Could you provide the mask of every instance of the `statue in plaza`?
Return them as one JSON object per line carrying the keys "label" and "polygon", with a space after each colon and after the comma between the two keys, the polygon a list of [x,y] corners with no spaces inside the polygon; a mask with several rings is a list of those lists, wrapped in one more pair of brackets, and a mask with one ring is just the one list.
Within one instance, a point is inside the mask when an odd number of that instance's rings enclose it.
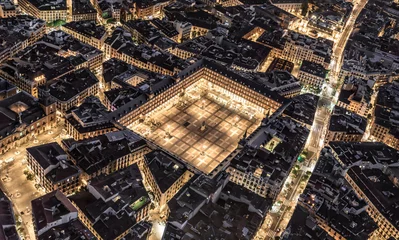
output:
{"label": "statue in plaza", "polygon": [[201,129],[200,127],[201,132],[204,132],[206,129],[206,125],[204,120],[201,125]]}

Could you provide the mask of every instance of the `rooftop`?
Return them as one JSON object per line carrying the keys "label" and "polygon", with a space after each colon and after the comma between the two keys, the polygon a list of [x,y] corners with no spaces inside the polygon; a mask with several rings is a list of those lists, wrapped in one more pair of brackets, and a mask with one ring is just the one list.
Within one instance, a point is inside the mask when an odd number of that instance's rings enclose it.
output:
{"label": "rooftop", "polygon": [[96,232],[104,239],[112,239],[116,238],[126,231],[135,226],[138,213],[141,209],[150,203],[150,198],[142,183],[142,176],[136,163],[126,168],[113,173],[107,176],[101,175],[95,178],[91,179],[86,190],[69,197],[83,212],[92,224]]}
{"label": "rooftop", "polygon": [[37,99],[28,94],[24,92],[20,92],[12,96],[1,101],[0,102],[0,140],[8,136],[17,132],[21,131],[21,127],[28,126],[33,123],[46,116],[44,109],[42,108]]}
{"label": "rooftop", "polygon": [[99,171],[110,164],[114,161],[133,152],[146,145],[146,142],[133,132],[126,130],[122,131],[112,132],[89,139],[80,141],[76,141],[72,139],[63,140],[63,144],[68,148],[68,153],[76,162],[77,166],[83,170],[86,173],[90,175]]}
{"label": "rooftop", "polygon": [[345,132],[346,134],[363,135],[365,132],[367,125],[367,119],[355,113],[338,106],[335,106],[332,112],[329,122],[328,130],[334,132]]}
{"label": "rooftop", "polygon": [[67,10],[67,5],[66,0],[28,0],[28,2],[41,11],[58,10]]}
{"label": "rooftop", "polygon": [[90,132],[101,129],[105,129],[114,128],[114,124],[109,120],[108,115],[110,113],[97,97],[93,96],[88,96],[79,107],[74,107],[67,112],[66,119],[77,131],[81,133]]}
{"label": "rooftop", "polygon": [[[72,204],[65,195],[58,190],[49,193],[32,201],[32,214],[34,217],[35,230],[39,231],[42,229],[51,225],[54,227],[60,224],[57,222],[62,218],[71,213],[76,213],[75,220],[77,217],[77,213],[78,211]],[[69,220],[74,219],[70,217]]]}
{"label": "rooftop", "polygon": [[372,89],[375,83],[375,81],[371,80],[366,80],[353,77],[346,77],[342,86],[339,97],[338,96],[339,101],[340,101],[346,104],[350,104],[351,100],[360,103],[364,103],[369,104],[371,100],[371,97],[373,93]]}
{"label": "rooftop", "polygon": [[155,150],[145,155],[145,159],[148,166],[154,178],[162,193],[166,192],[181,176],[185,173],[187,169],[184,164],[177,159],[165,152],[160,150]]}
{"label": "rooftop", "polygon": [[305,60],[303,61],[302,62],[302,66],[301,64],[300,71],[302,71],[308,73],[321,78],[326,78],[327,74],[327,70],[320,64],[319,64]]}
{"label": "rooftop", "polygon": [[[64,28],[66,28],[76,32],[83,35],[87,37],[91,37],[100,40],[106,33],[105,27],[101,25],[97,25],[95,21],[89,20],[87,21],[75,21],[69,22],[61,26]],[[80,2],[78,1],[73,1],[76,2]]]}
{"label": "rooftop", "polygon": [[68,160],[68,156],[57,142],[50,143],[29,148],[26,149],[27,151],[42,168],[45,173],[45,177],[52,183],[55,184],[73,176],[76,176],[80,174],[79,170],[72,162]]}
{"label": "rooftop", "polygon": [[[76,96],[80,94],[85,90],[95,85],[99,82],[95,75],[87,68],[83,68],[67,74],[63,76],[56,80],[49,82],[50,95],[60,102],[66,102],[72,100]],[[42,85],[41,89],[45,89],[46,87]]]}
{"label": "rooftop", "polygon": [[318,105],[319,97],[315,95],[311,94],[303,94],[296,96],[291,99],[292,100],[290,104],[286,107],[283,113],[283,114],[288,116],[295,120],[308,125],[312,125],[315,117],[316,111]]}
{"label": "rooftop", "polygon": [[327,224],[346,239],[357,239],[359,240],[368,238],[378,227],[366,210],[367,206],[366,201],[356,194],[356,193],[346,181],[344,177],[344,170],[328,149],[323,149],[313,172],[304,191],[299,198],[300,205],[306,207],[309,212],[315,214],[320,218],[327,222]]}

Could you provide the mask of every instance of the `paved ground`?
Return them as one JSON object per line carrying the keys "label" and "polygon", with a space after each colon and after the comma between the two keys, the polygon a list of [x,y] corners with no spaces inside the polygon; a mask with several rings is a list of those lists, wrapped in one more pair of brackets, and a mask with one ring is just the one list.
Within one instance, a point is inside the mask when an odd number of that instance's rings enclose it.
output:
{"label": "paved ground", "polygon": [[36,189],[34,181],[28,181],[24,174],[24,170],[27,169],[26,160],[26,148],[60,140],[60,137],[62,126],[58,126],[50,131],[39,135],[36,140],[27,143],[15,149],[9,151],[0,157],[0,160],[15,159],[11,162],[7,163],[2,162],[0,173],[1,178],[0,187],[13,202],[15,214],[21,216],[26,235],[26,239],[35,239],[35,237],[32,223],[31,210],[31,201],[45,193]]}
{"label": "paved ground", "polygon": [[[206,98],[202,98],[184,107],[173,107],[155,114],[150,117],[158,122],[158,127],[151,131],[149,126],[143,123],[133,126],[132,129],[150,139],[162,147],[181,157],[181,158],[205,173],[209,173],[223,161],[237,146],[238,141],[243,135],[246,129],[250,133],[255,129],[257,125],[222,106]],[[205,125],[205,129],[201,130],[203,124]]]}

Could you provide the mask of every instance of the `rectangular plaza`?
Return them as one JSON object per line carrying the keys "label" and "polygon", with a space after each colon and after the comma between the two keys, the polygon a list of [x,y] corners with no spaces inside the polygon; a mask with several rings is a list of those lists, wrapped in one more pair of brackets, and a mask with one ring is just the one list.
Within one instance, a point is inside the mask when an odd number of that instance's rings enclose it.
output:
{"label": "rectangular plaza", "polygon": [[249,120],[239,114],[234,112],[223,106],[204,97],[183,106],[175,106],[157,111],[151,116],[151,120],[147,120],[142,123],[132,124],[132,130],[151,140],[165,149],[173,153],[199,170],[208,174],[220,164],[237,146],[245,131],[249,134],[253,132],[259,124]]}

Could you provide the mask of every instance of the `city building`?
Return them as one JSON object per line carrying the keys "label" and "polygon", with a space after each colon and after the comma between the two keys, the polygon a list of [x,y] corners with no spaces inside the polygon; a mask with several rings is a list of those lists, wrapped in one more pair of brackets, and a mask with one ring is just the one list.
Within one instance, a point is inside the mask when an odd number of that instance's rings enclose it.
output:
{"label": "city building", "polygon": [[16,17],[17,13],[17,8],[14,3],[13,1],[9,0],[4,0],[0,2],[0,18],[5,18]]}
{"label": "city building", "polygon": [[125,239],[145,240],[149,239],[149,238],[152,233],[152,223],[147,221],[140,221],[131,228],[129,232],[124,238]]}
{"label": "city building", "polygon": [[[307,226],[314,224],[313,228],[318,228],[321,230],[315,231],[311,235],[316,236],[319,234],[324,235],[328,234],[333,239],[370,239],[375,231],[378,227],[367,211],[368,207],[368,203],[360,196],[356,192],[344,178],[345,172],[344,168],[338,162],[333,155],[328,149],[324,148],[322,151],[314,170],[309,180],[305,189],[298,199],[298,206],[295,212],[301,216],[292,215],[291,222],[283,235],[289,236],[282,239],[296,239],[294,236],[288,237],[298,233],[298,217],[307,219],[300,224],[306,223]],[[305,227],[300,236],[305,237],[308,230]],[[327,238],[317,238],[321,240]]]}
{"label": "city building", "polygon": [[13,209],[13,204],[12,202],[1,189],[0,192],[0,202],[1,210],[0,212],[2,216],[2,218],[0,222],[1,227],[0,230],[0,239],[9,240],[19,240],[21,239],[18,234],[17,230],[16,221]]}
{"label": "city building", "polygon": [[157,38],[161,37],[161,31],[154,27],[154,26],[150,21],[140,20],[130,20],[124,23],[123,22],[123,27],[131,33],[133,38],[138,42],[141,43],[150,43],[157,39]]}
{"label": "city building", "polygon": [[122,48],[126,46],[126,43],[130,43],[134,44],[134,42],[132,38],[132,34],[128,31],[124,29],[121,27],[117,27],[110,35],[105,41],[104,44],[105,57],[106,59],[113,58],[121,58],[121,53],[118,51]]}
{"label": "city building", "polygon": [[309,130],[313,124],[316,113],[317,108],[319,99],[319,96],[307,93],[308,94],[302,94],[291,98],[291,102],[288,105],[284,110],[282,114],[283,116],[287,116],[296,121],[302,124],[308,128]]}
{"label": "city building", "polygon": [[201,9],[194,9],[189,6],[185,6],[182,8],[179,7],[175,8],[176,3],[173,3],[164,8],[165,15],[168,19],[176,24],[190,23],[191,27],[190,38],[194,38],[206,35],[210,30],[215,29],[220,21],[217,17]]}
{"label": "city building", "polygon": [[284,49],[282,52],[281,58],[285,59],[292,62],[297,63],[304,62],[305,60],[311,62],[322,65],[324,69],[328,69],[331,61],[331,57],[333,46],[333,41],[327,39],[321,38],[312,38],[308,36],[295,32],[290,32],[284,36],[285,42]]}
{"label": "city building", "polygon": [[108,132],[116,131],[117,129],[108,117],[109,112],[105,106],[101,102],[98,98],[93,96],[88,96],[82,103],[79,107],[74,107],[66,112],[65,121],[65,127],[68,134],[78,141],[81,140],[86,139],[104,134]]}
{"label": "city building", "polygon": [[398,151],[382,143],[363,142],[359,143],[339,142],[330,142],[330,148],[335,158],[345,170],[345,178],[361,199],[364,199],[368,205],[367,211],[372,219],[376,222],[378,226],[373,235],[378,239],[390,239],[399,237],[398,215],[397,210],[399,192],[397,185],[398,177],[397,172],[397,168]]}
{"label": "city building", "polygon": [[157,18],[163,15],[163,8],[168,5],[170,1],[168,0],[144,0],[142,1],[138,1],[134,3],[134,7],[135,11],[134,14],[136,18],[140,19],[144,19]]}
{"label": "city building", "polygon": [[40,239],[41,235],[46,233],[48,231],[52,231],[51,229],[61,225],[66,224],[78,220],[78,211],[72,204],[66,196],[59,190],[55,190],[45,195],[35,199],[31,201],[32,209],[32,216],[35,233],[37,239]]}
{"label": "city building", "polygon": [[272,62],[268,68],[266,72],[270,72],[274,70],[288,71],[288,72],[292,73],[292,72],[294,68],[294,63],[291,62],[280,58],[274,58]]}
{"label": "city building", "polygon": [[195,38],[191,40],[182,43],[173,48],[170,52],[175,55],[181,58],[186,59],[194,57],[200,57],[200,56],[208,58],[230,67],[236,70],[249,71],[253,71],[255,72],[262,68],[268,57],[271,50],[270,48],[262,44],[251,41],[245,39],[235,40],[223,37],[215,40],[210,32],[209,35]]}
{"label": "city building", "polygon": [[0,63],[6,61],[6,60],[25,48],[31,45],[39,39],[45,34],[45,23],[43,20],[35,18],[31,16],[25,15],[19,15],[14,17],[0,18],[0,37],[1,41],[0,50]]}
{"label": "city building", "polygon": [[55,226],[48,230],[44,233],[39,236],[39,240],[58,239],[73,239],[90,240],[95,239],[94,235],[81,221],[77,220],[73,220],[67,223]]}
{"label": "city building", "polygon": [[110,174],[121,169],[123,169],[135,163],[141,165],[144,160],[144,155],[151,151],[146,142],[136,134],[128,130],[122,130],[124,131],[111,132],[88,139],[77,141],[70,139],[62,140],[63,147],[71,159],[82,171],[82,178],[86,181],[102,174]]}
{"label": "city building", "polygon": [[298,15],[301,15],[302,13],[302,7],[305,2],[304,0],[271,0],[271,3],[276,6],[284,10],[285,11]]}
{"label": "city building", "polygon": [[343,85],[339,94],[337,105],[355,113],[365,117],[369,117],[370,110],[372,109],[372,104],[371,100],[373,93],[373,88],[376,81],[370,80],[365,80],[353,77],[354,76],[350,76],[345,78]]}
{"label": "city building", "polygon": [[1,101],[0,102],[0,153],[3,154],[9,150],[30,141],[34,139],[36,135],[41,134],[55,125],[56,119],[56,106],[53,104],[46,104],[42,101],[39,100],[24,92],[20,92],[12,96]]}
{"label": "city building", "polygon": [[136,87],[141,86],[143,82],[147,82],[152,79],[153,86],[156,81],[153,81],[157,79],[169,78],[169,77],[146,70],[134,67],[134,66],[116,58],[112,58],[107,61],[103,63],[103,72],[101,82],[106,90],[115,89],[119,89],[121,88],[125,90],[130,87]]}
{"label": "city building", "polygon": [[301,82],[286,70],[274,70],[270,72],[262,73],[258,72],[253,74],[243,73],[242,72],[239,74],[263,85],[267,88],[274,92],[278,93],[278,94],[287,98],[292,98],[299,95],[302,89]]}
{"label": "city building", "polygon": [[183,22],[175,21],[177,22],[173,22],[173,24],[175,28],[178,33],[178,38],[177,36],[178,41],[176,42],[180,43],[185,41],[186,40],[190,39],[191,30],[192,26],[192,24],[188,22]]}
{"label": "city building", "polygon": [[22,0],[18,2],[18,4],[22,11],[30,15],[43,20],[48,23],[51,23],[60,20],[66,22],[67,18],[68,11],[67,0],[56,1],[54,0],[43,0],[45,1],[37,0]]}
{"label": "city building", "polygon": [[[70,35],[62,31],[53,31],[46,35],[33,45],[20,52],[11,59],[5,62],[0,65],[0,75],[20,89],[27,92],[36,97],[39,96],[38,88],[45,85],[49,82],[81,68],[88,68],[95,73],[101,68],[103,59],[103,52],[87,44],[81,42]],[[24,62],[27,64],[19,64],[19,62]]]}
{"label": "city building", "polygon": [[399,149],[399,134],[398,136],[399,129],[398,122],[397,124],[399,113],[397,110],[397,106],[399,101],[396,97],[399,91],[399,88],[397,82],[393,82],[380,87],[375,102],[374,112],[372,116],[372,120],[370,124],[370,139],[374,141],[382,142],[396,149]]}
{"label": "city building", "polygon": [[211,238],[216,239],[253,239],[257,231],[261,225],[272,204],[271,199],[261,197],[247,189],[232,182],[229,182],[218,191],[218,195],[212,195],[207,198],[204,197],[201,186],[186,187],[171,201],[169,205],[171,213],[168,219],[168,225],[165,230],[162,239],[187,239],[185,238],[198,239],[203,238],[207,239]]}
{"label": "city building", "polygon": [[45,86],[41,86],[39,90],[39,97],[48,89],[50,96],[56,103],[56,107],[59,112],[64,113],[73,107],[79,105],[84,101],[86,97],[97,94],[99,86],[98,85],[99,82],[95,75],[87,68],[81,68],[81,69],[68,73],[57,79],[49,81]]}
{"label": "city building", "polygon": [[245,135],[239,144],[244,148],[234,157],[226,171],[231,174],[231,181],[252,191],[260,196],[275,199],[280,192],[286,180],[299,155],[302,151],[310,131],[301,124],[287,117],[280,117],[273,115],[270,117],[266,117],[263,121],[260,127],[247,137]]}
{"label": "city building", "polygon": [[6,98],[10,97],[16,94],[17,94],[17,87],[16,87],[0,77],[0,100],[2,100]]}
{"label": "city building", "polygon": [[96,24],[95,20],[90,20],[88,21],[75,21],[67,23],[61,26],[61,29],[68,34],[72,35],[72,36],[80,41],[88,44],[98,49],[102,49],[104,42],[107,37],[107,34],[104,26],[98,25]]}
{"label": "city building", "polygon": [[[181,39],[179,33],[175,28],[171,22],[165,20],[161,20],[157,18],[150,21],[151,26],[152,25],[163,35],[168,38],[173,40],[175,42],[181,42]],[[178,25],[181,26],[182,26],[182,24]]]}
{"label": "city building", "polygon": [[367,119],[357,114],[339,106],[335,106],[331,114],[329,121],[328,126],[325,137],[325,144],[331,141],[359,142],[361,141],[366,130],[367,124]]}
{"label": "city building", "polygon": [[166,152],[161,150],[155,150],[144,155],[145,161],[142,165],[142,170],[146,183],[150,186],[153,193],[155,202],[163,209],[168,205],[166,205],[175,195],[190,179],[194,174],[187,169],[184,163],[172,156]]}
{"label": "city building", "polygon": [[79,218],[94,235],[98,240],[117,239],[127,239],[128,234],[133,234],[137,223],[148,218],[151,201],[148,193],[143,184],[143,177],[140,172],[139,168],[137,164],[131,164],[127,168],[115,172],[109,175],[99,175],[89,181],[87,189],[69,197],[73,204],[78,210],[79,214]]}
{"label": "city building", "polygon": [[72,194],[78,190],[80,186],[80,171],[68,158],[68,156],[58,143],[54,142],[25,149],[27,152],[27,162],[30,169],[33,173],[38,183],[44,188],[46,192],[51,192],[55,190],[59,190],[66,195]]}
{"label": "city building", "polygon": [[[93,5],[92,5],[91,1],[87,0],[81,0],[77,1],[72,1],[72,10],[68,16],[71,21],[79,21],[90,20],[95,22],[97,19],[97,12]],[[90,29],[93,30],[95,29]],[[100,49],[102,48],[97,48]]]}
{"label": "city building", "polygon": [[304,85],[313,87],[317,89],[321,89],[327,77],[327,70],[320,64],[304,60],[301,65],[300,70],[299,68],[298,78],[301,82]]}
{"label": "city building", "polygon": [[121,54],[118,57],[122,60],[136,67],[144,69],[161,74],[173,76],[189,66],[188,62],[171,54],[156,49],[143,44],[137,45],[129,43],[126,43],[126,45],[118,50]]}

